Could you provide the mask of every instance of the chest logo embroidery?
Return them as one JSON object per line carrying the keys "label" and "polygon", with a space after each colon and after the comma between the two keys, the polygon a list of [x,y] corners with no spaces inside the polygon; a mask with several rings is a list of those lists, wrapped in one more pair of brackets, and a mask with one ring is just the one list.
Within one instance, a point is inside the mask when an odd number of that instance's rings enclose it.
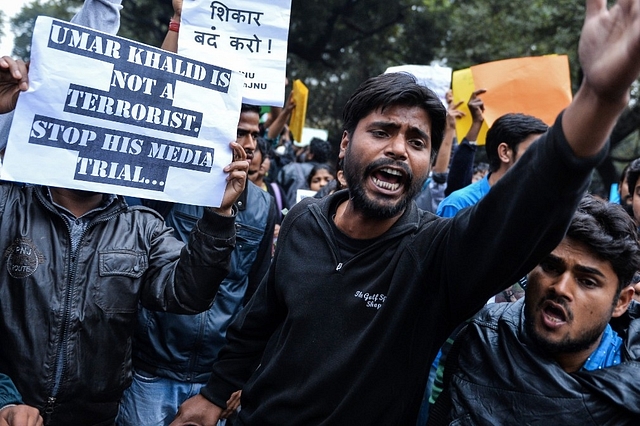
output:
{"label": "chest logo embroidery", "polygon": [[363,299],[365,303],[367,308],[370,308],[378,310],[381,308],[387,297],[386,295],[379,293],[376,294],[364,293],[361,291],[355,291],[354,297],[361,299]]}
{"label": "chest logo embroidery", "polygon": [[8,274],[14,278],[20,279],[28,277],[36,271],[39,265],[44,262],[44,257],[37,248],[32,240],[25,238],[17,238],[5,251],[4,256],[6,259]]}

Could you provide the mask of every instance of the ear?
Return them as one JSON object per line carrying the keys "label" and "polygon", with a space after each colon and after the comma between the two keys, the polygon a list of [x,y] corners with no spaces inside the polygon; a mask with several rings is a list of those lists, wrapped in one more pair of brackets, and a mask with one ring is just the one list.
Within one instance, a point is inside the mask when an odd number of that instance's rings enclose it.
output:
{"label": "ear", "polygon": [[617,302],[612,313],[612,317],[619,317],[625,313],[627,309],[633,298],[635,291],[632,285],[626,286],[628,287],[623,288],[621,292]]}
{"label": "ear", "polygon": [[339,159],[343,159],[345,156],[346,151],[349,141],[348,131],[347,133],[346,129],[343,133],[340,145]]}
{"label": "ear", "polygon": [[498,145],[497,150],[498,157],[499,157],[501,162],[504,163],[508,164],[512,161],[510,153],[511,151],[507,144],[503,142]]}

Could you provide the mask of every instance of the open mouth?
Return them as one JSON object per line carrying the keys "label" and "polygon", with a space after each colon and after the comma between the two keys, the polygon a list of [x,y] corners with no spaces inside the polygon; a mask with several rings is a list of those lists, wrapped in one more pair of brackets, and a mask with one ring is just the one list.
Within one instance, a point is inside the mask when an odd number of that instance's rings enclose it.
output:
{"label": "open mouth", "polygon": [[406,178],[406,174],[403,170],[389,167],[383,167],[377,170],[376,170],[371,173],[373,183],[378,187],[385,190],[392,191],[397,191],[403,184]]}
{"label": "open mouth", "polygon": [[568,315],[563,307],[553,302],[548,301],[543,304],[542,309],[543,318],[546,325],[553,328],[561,325],[566,323],[568,319]]}

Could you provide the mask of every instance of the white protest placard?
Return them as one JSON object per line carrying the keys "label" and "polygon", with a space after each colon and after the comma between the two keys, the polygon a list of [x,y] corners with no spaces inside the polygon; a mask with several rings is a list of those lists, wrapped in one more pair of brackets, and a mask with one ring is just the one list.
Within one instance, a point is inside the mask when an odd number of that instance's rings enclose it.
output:
{"label": "white protest placard", "polygon": [[419,84],[429,88],[434,91],[445,107],[448,107],[445,97],[448,90],[450,90],[452,78],[452,69],[448,67],[444,67],[435,65],[431,66],[425,65],[402,65],[388,68],[384,73],[401,72],[405,72],[413,75]]}
{"label": "white protest placard", "polygon": [[219,206],[226,186],[224,168],[233,158],[228,142],[235,140],[241,103],[242,75],[228,69],[185,58],[156,48],[47,17],[39,17],[34,28],[29,75],[30,89],[20,95],[11,128],[1,178],[7,180],[209,206]]}
{"label": "white protest placard", "polygon": [[198,60],[228,66],[242,73],[245,77],[243,93],[243,102],[256,105],[284,106],[285,89],[287,45],[291,5],[291,0],[269,0],[268,2],[251,0],[184,0],[183,2],[178,44],[178,52],[182,55]]}

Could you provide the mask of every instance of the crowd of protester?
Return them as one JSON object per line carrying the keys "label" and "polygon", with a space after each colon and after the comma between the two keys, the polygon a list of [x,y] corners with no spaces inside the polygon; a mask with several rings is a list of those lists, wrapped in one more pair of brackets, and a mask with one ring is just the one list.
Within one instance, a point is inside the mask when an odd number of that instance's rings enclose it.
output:
{"label": "crowd of protester", "polygon": [[[587,195],[591,173],[607,154],[609,133],[629,99],[629,88],[640,74],[640,46],[640,0],[620,0],[609,9],[604,0],[588,0],[579,50],[584,79],[572,102],[550,127],[534,116],[514,112],[501,116],[490,126],[483,149],[476,143],[485,113],[484,89],[474,91],[467,103],[472,125],[458,143],[455,123],[464,115],[448,93],[448,107],[410,74],[390,73],[369,78],[350,96],[343,111],[343,129],[337,155],[327,140],[296,141],[286,125],[297,105],[290,95],[282,108],[242,104],[222,204],[216,208],[164,202],[47,186],[0,182],[0,418],[0,426],[117,425],[121,426],[306,425],[474,425],[563,424],[640,425],[640,158],[631,162],[622,173],[614,201]],[[4,153],[10,119],[19,93],[29,88],[28,65],[7,56],[0,58],[0,154]],[[72,21],[115,35],[119,26],[121,0],[87,0]],[[173,0],[174,12],[162,49],[177,52],[182,0]],[[475,161],[478,148],[486,151],[487,163]]]}

